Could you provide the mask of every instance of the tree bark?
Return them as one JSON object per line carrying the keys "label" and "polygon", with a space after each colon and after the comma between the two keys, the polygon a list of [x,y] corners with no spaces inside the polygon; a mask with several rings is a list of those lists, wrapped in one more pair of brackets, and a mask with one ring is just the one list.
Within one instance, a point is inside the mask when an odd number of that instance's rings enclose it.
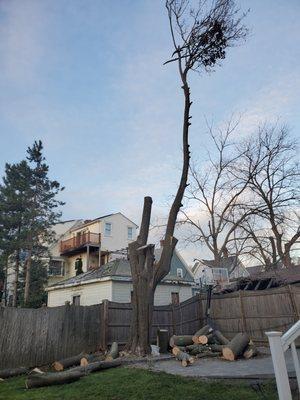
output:
{"label": "tree bark", "polygon": [[15,274],[13,288],[13,301],[12,305],[13,307],[17,307],[18,297],[18,291],[19,273],[20,257],[20,253],[18,248],[16,255],[15,270]]}
{"label": "tree bark", "polygon": [[18,368],[8,369],[0,370],[0,378],[2,378],[4,379],[16,376],[25,374],[29,372],[29,369],[25,367],[20,367]]}
{"label": "tree bark", "polygon": [[192,345],[193,344],[193,340],[191,335],[186,335],[178,336],[174,335],[170,338],[170,342],[169,343],[171,347],[184,346]]}
{"label": "tree bark", "polygon": [[30,296],[30,288],[31,272],[32,254],[32,248],[30,248],[26,262],[26,269],[25,280],[24,297],[24,301],[25,305],[28,304]]}
{"label": "tree bark", "polygon": [[226,360],[233,361],[240,355],[243,354],[244,351],[248,344],[250,340],[249,335],[246,333],[238,333],[229,343],[229,344],[223,347],[223,356]]}
{"label": "tree bark", "polygon": [[158,329],[157,334],[157,345],[159,348],[160,353],[166,353],[168,352],[169,340],[169,334],[168,330],[164,330]]}
{"label": "tree bark", "polygon": [[105,359],[107,361],[111,361],[119,357],[119,353],[118,344],[117,342],[113,342],[111,346],[110,352],[107,355]]}
{"label": "tree bark", "polygon": [[26,388],[28,389],[47,386],[57,385],[69,383],[73,382],[78,380],[85,375],[85,371],[64,371],[62,372],[53,373],[37,374],[31,375],[27,377],[26,384]]}
{"label": "tree bark", "polygon": [[53,363],[53,368],[57,371],[62,371],[67,368],[75,365],[79,365],[83,357],[89,357],[81,352],[79,355],[74,356],[64,359],[57,361]]}
{"label": "tree bark", "polygon": [[216,330],[213,333],[213,335],[217,341],[218,342],[222,345],[226,345],[230,342],[229,341],[220,331]]}

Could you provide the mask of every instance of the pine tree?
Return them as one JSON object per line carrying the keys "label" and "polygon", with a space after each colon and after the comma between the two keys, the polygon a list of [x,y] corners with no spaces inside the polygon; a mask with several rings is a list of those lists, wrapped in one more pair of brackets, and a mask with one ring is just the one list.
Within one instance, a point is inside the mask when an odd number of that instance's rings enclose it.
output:
{"label": "pine tree", "polygon": [[[37,264],[43,271],[42,263],[36,262],[48,255],[47,249],[50,243],[53,241],[54,235],[52,228],[55,223],[59,221],[61,212],[56,209],[64,203],[56,198],[59,193],[63,189],[57,181],[50,179],[48,175],[49,167],[46,163],[42,152],[43,146],[41,141],[35,141],[32,147],[27,148],[27,159],[30,164],[31,168],[30,191],[31,189],[30,202],[28,211],[29,221],[29,229],[26,244],[27,255],[26,259],[25,270],[24,305],[29,305],[33,287],[32,278],[37,275]],[[45,276],[42,272],[41,276]]]}
{"label": "pine tree", "polygon": [[18,301],[18,287],[20,267],[20,253],[25,244],[25,240],[28,234],[28,212],[30,189],[29,184],[32,172],[28,164],[25,160],[19,163],[13,164],[6,164],[5,169],[5,174],[3,178],[3,182],[0,186],[0,241],[1,261],[2,273],[5,279],[6,284],[7,276],[8,263],[14,267],[13,298],[12,306],[16,306]]}
{"label": "pine tree", "polygon": [[1,270],[2,292],[6,282],[8,265],[14,267],[13,306],[20,304],[38,307],[45,301],[44,287],[47,277],[45,258],[49,257],[47,248],[53,239],[54,234],[52,227],[59,219],[61,213],[56,209],[64,203],[56,199],[57,194],[63,189],[57,181],[51,180],[48,176],[49,168],[42,153],[43,149],[42,141],[37,141],[27,151],[27,159],[15,164],[6,164],[3,182],[0,186],[0,259]]}

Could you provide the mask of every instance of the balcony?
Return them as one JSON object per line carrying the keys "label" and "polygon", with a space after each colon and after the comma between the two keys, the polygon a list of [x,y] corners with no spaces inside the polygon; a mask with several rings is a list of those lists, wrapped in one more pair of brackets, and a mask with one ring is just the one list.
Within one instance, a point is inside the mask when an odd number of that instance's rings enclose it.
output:
{"label": "balcony", "polygon": [[89,232],[85,232],[66,240],[60,241],[60,255],[70,255],[77,254],[81,252],[86,251],[88,247],[95,248],[99,248],[101,240],[101,234]]}

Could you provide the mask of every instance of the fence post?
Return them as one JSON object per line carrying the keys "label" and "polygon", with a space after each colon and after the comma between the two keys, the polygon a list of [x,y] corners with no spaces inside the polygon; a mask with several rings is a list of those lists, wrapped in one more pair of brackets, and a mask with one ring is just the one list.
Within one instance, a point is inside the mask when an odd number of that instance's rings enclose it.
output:
{"label": "fence post", "polygon": [[292,290],[291,285],[288,285],[288,291],[290,298],[292,308],[293,310],[295,323],[296,322],[300,319],[300,314],[297,307],[297,303],[296,303],[294,298],[294,294]]}
{"label": "fence post", "polygon": [[102,317],[101,336],[101,344],[102,350],[106,350],[107,347],[108,329],[109,310],[109,301],[107,300],[103,300],[102,305]]}
{"label": "fence post", "polygon": [[279,400],[292,400],[291,392],[284,354],[284,351],[282,345],[281,337],[282,333],[273,331],[275,332],[266,332],[269,341],[272,359],[275,375]]}
{"label": "fence post", "polygon": [[199,330],[204,324],[204,320],[203,309],[202,296],[200,292],[198,295],[199,311]]}
{"label": "fence post", "polygon": [[172,309],[171,307],[172,313],[171,312],[172,323],[172,327],[173,333],[171,334],[176,335],[176,327],[175,318],[175,314],[174,305],[173,304],[171,305]]}
{"label": "fence post", "polygon": [[240,307],[241,314],[242,328],[243,332],[244,332],[248,331],[246,329],[246,320],[245,316],[244,307],[242,296],[242,291],[239,290]]}

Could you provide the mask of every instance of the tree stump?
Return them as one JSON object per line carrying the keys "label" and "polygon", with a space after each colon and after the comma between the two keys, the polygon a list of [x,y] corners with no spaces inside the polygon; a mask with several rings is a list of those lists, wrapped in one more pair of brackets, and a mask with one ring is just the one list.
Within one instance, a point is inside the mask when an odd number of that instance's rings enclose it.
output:
{"label": "tree stump", "polygon": [[111,346],[110,352],[107,355],[105,359],[107,361],[111,361],[119,357],[119,353],[118,344],[117,342],[113,342]]}
{"label": "tree stump", "polygon": [[160,353],[166,353],[168,352],[169,340],[169,334],[168,330],[164,330],[158,329],[157,334],[157,346],[159,347],[160,351]]}

